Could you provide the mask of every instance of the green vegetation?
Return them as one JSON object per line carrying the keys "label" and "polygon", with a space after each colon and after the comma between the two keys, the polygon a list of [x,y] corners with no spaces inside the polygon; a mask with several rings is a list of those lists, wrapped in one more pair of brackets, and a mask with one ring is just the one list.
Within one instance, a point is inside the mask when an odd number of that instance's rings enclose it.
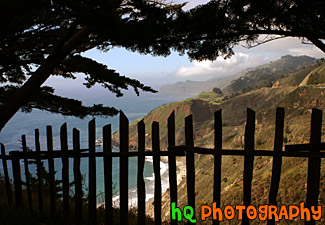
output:
{"label": "green vegetation", "polygon": [[307,85],[313,85],[324,84],[325,82],[325,63],[322,63],[321,65],[313,70],[308,78],[307,83]]}
{"label": "green vegetation", "polygon": [[320,62],[315,63],[315,64],[308,66],[305,68],[295,73],[287,75],[281,79],[280,79],[272,86],[275,87],[281,87],[292,86],[296,86],[300,85],[310,72],[312,71],[316,68],[322,65]]}

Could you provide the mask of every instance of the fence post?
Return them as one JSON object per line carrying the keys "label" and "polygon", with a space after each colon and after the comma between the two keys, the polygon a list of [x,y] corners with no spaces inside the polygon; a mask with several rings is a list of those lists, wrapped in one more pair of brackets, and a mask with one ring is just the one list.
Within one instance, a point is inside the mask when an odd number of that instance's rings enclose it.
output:
{"label": "fence post", "polygon": [[[277,107],[276,112],[276,118],[275,129],[274,146],[274,150],[275,154],[273,158],[272,173],[271,183],[270,187],[269,198],[269,205],[277,205],[277,201],[276,200],[278,192],[280,181],[281,172],[282,164],[282,157],[280,154],[282,151],[283,145],[283,141],[284,119],[284,108]],[[274,219],[270,220],[268,220],[267,224],[270,225],[274,225],[275,223]]]}
{"label": "fence post", "polygon": [[83,220],[83,214],[82,207],[83,209],[82,196],[82,187],[80,167],[80,133],[78,129],[74,128],[73,131],[73,150],[76,155],[74,158],[74,162],[73,169],[74,173],[75,189],[75,224],[77,225],[81,225],[81,224]]}
{"label": "fence post", "polygon": [[39,157],[41,156],[40,151],[39,133],[39,129],[35,129],[35,144],[36,152],[38,157],[36,160],[37,167],[38,183],[38,191],[39,209],[39,213],[42,214],[43,212],[43,201],[42,186],[43,181],[42,176],[42,171],[41,160]]}
{"label": "fence post", "polygon": [[[222,110],[220,109],[214,113],[214,148],[217,154],[215,155],[214,156],[214,173],[213,198],[213,202],[215,202],[217,208],[220,208],[221,204],[221,175],[222,159],[222,155],[217,153],[221,153],[222,145]],[[213,225],[217,225],[220,223],[219,220],[213,220]]]}
{"label": "fence post", "polygon": [[19,159],[20,161],[18,154],[20,153],[17,151],[11,151],[10,154],[12,162],[12,166],[14,181],[15,199],[15,203],[17,208],[22,206],[22,191],[21,172],[20,164]]}
{"label": "fence post", "polygon": [[[52,156],[50,154],[48,161],[49,172],[49,176],[50,202],[50,209],[52,219],[55,216],[56,212],[56,194],[55,179],[54,160]],[[47,150],[49,153],[53,153],[53,145],[52,128],[51,126],[47,126],[46,128],[47,140]]]}
{"label": "fence post", "polygon": [[12,197],[11,186],[9,178],[7,163],[7,158],[5,151],[5,147],[1,142],[1,148],[2,160],[4,172],[5,180],[5,184],[7,196],[7,200],[9,205],[13,204],[12,203]]}
{"label": "fence post", "polygon": [[155,179],[154,190],[154,216],[155,224],[157,225],[161,224],[161,219],[162,221],[161,214],[161,186],[160,165],[160,156],[158,155],[160,150],[159,131],[159,123],[155,121],[155,122],[152,123],[152,151],[157,154],[153,154],[153,166]]}
{"label": "fence post", "polygon": [[70,215],[69,194],[69,160],[67,155],[68,151],[68,145],[67,128],[67,124],[65,123],[61,126],[60,131],[61,150],[62,152],[62,177],[63,197],[63,216],[66,223],[69,219]]}
{"label": "fence post", "polygon": [[95,119],[92,119],[89,123],[88,128],[89,136],[89,154],[90,152],[89,161],[89,209],[88,207],[89,213],[89,224],[91,224],[95,225],[97,221],[96,208],[96,160],[95,156],[96,146],[95,142],[96,140],[96,136]]}
{"label": "fence post", "polygon": [[[255,113],[252,109],[248,108],[247,109],[247,118],[245,130],[245,144],[244,149],[245,153],[249,153],[244,155],[244,172],[243,179],[244,177],[243,194],[243,201],[246,208],[250,205],[251,201],[251,187],[253,176],[254,157],[255,156],[248,154],[254,150],[254,145],[255,121]],[[246,211],[244,211],[243,216],[242,224],[249,224],[249,221],[246,214]]]}
{"label": "fence post", "polygon": [[[196,218],[195,189],[195,169],[194,156],[194,152],[187,150],[186,153],[186,161],[187,181],[187,189],[188,205],[192,207],[194,209],[194,213],[192,218],[194,219]],[[193,120],[192,115],[190,115],[185,118],[185,142],[187,147],[194,147],[193,128]],[[188,220],[188,224],[191,224],[190,220],[189,222]]]}
{"label": "fence post", "polygon": [[[307,186],[306,203],[306,207],[310,209],[312,205],[313,206],[318,206],[318,201],[320,181],[321,162],[321,158],[313,156],[313,152],[320,152],[320,150],[316,150],[312,152],[310,150],[310,155],[308,158],[308,169]],[[313,146],[319,145],[321,143],[322,127],[322,111],[318,109],[314,108],[312,110],[311,127],[310,144]],[[310,221],[306,221],[305,224],[312,225],[316,224],[312,217]]]}
{"label": "fence post", "polygon": [[[113,193],[112,186],[112,156],[110,155],[111,156],[104,155],[104,172],[105,192],[105,224],[108,225],[112,225],[113,223],[113,214],[112,197]],[[111,129],[112,128],[110,124],[103,127],[103,152],[106,153],[111,153],[112,151]]]}
{"label": "fence post", "polygon": [[[145,193],[146,195],[145,187],[144,176],[143,176],[145,160],[145,156],[143,155],[139,155],[138,160],[138,169],[137,182],[138,202],[138,224],[142,224],[145,225]],[[139,153],[144,153],[145,151],[145,125],[143,120],[141,120],[138,124],[138,149]]]}
{"label": "fence post", "polygon": [[[120,224],[127,225],[128,225],[128,156],[126,155],[121,155],[120,160]],[[125,154],[128,153],[129,149],[129,122],[127,118],[124,113],[120,110],[120,152]]]}
{"label": "fence post", "polygon": [[[176,156],[172,154],[171,150],[168,149],[169,153],[168,158],[169,172],[169,176],[170,196],[170,204],[174,202],[175,203],[175,207],[177,207],[177,184],[176,165]],[[173,111],[170,116],[169,116],[167,125],[168,127],[168,147],[175,146],[175,112]],[[173,225],[177,224],[177,220],[172,220],[172,216],[171,207],[170,208],[170,216],[171,224]]]}
{"label": "fence post", "polygon": [[32,199],[30,183],[30,176],[28,163],[27,154],[26,136],[24,135],[22,135],[22,146],[25,157],[24,160],[24,164],[25,174],[27,190],[28,200],[29,210],[30,208],[31,213],[33,213],[32,203]]}

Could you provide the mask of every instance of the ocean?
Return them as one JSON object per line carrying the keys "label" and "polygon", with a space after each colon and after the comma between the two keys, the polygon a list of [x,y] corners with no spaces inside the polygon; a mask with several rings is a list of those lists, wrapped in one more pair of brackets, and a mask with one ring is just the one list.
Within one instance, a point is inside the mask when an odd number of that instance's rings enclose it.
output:
{"label": "ocean", "polygon": [[[68,141],[69,149],[72,149],[72,129],[77,128],[80,132],[80,148],[88,148],[88,123],[93,117],[81,118],[70,117],[39,110],[34,110],[30,113],[18,112],[8,123],[4,128],[0,134],[0,142],[6,146],[6,152],[14,150],[21,150],[21,135],[26,134],[27,145],[30,149],[35,150],[34,131],[37,127],[40,131],[40,140],[41,150],[46,150],[46,126],[51,124],[53,132],[53,145],[55,150],[60,150],[60,140],[59,133],[61,125],[66,122],[68,129]],[[62,95],[70,95],[81,100],[87,105],[102,103],[122,110],[131,122],[136,119],[144,117],[148,113],[155,108],[164,104],[181,100],[191,97],[187,95],[170,95],[159,93],[140,93],[139,97],[135,95],[132,91],[127,91],[123,97],[117,98],[113,95],[104,90],[97,90],[93,95],[83,91],[78,93],[74,89],[72,93],[63,92]],[[136,192],[137,168],[137,157],[129,157],[129,206],[136,206],[137,193]],[[152,157],[146,157],[144,173],[146,188],[146,201],[153,197],[154,183],[154,179]],[[104,199],[104,186],[103,163],[102,158],[96,158],[97,169],[96,173],[97,187],[97,204],[103,203]],[[95,117],[96,121],[96,138],[102,138],[102,127],[107,124],[111,124],[113,132],[117,131],[119,126],[119,120],[118,116],[104,118],[100,117]],[[119,205],[119,158],[113,158],[113,184],[115,188],[113,197],[115,206]],[[167,164],[161,162],[162,191],[165,191],[168,187],[168,168]],[[84,157],[81,161],[81,172],[84,176],[84,189],[87,190],[88,182],[88,159]],[[55,163],[56,179],[61,179],[61,175],[62,163],[60,159],[55,159]],[[69,160],[69,169],[70,181],[73,181],[73,159]],[[32,175],[36,176],[36,166],[32,164],[28,167]],[[12,179],[12,172],[11,163],[8,161],[8,167],[9,173]],[[95,151],[102,151],[102,147],[98,146]],[[22,180],[26,177],[22,168]],[[47,161],[44,161],[45,168],[48,169]],[[115,146],[112,151],[120,151]],[[0,167],[2,174],[3,172],[2,163]],[[73,196],[73,187],[71,193]]]}

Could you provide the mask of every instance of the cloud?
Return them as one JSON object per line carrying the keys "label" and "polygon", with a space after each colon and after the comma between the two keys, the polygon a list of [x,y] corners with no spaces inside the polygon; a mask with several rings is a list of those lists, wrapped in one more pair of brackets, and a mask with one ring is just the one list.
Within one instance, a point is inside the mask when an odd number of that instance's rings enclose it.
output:
{"label": "cloud", "polygon": [[268,57],[257,55],[252,55],[243,53],[239,53],[226,60],[219,56],[215,61],[200,61],[202,62],[194,61],[193,66],[183,67],[178,69],[174,76],[179,78],[195,80],[205,80],[214,77],[224,77],[228,75],[231,75],[235,73],[250,67],[254,67],[268,62],[273,59]]}
{"label": "cloud", "polygon": [[201,61],[203,62],[193,61],[192,66],[184,66],[179,68],[174,75],[174,78],[180,80],[206,80],[210,78],[224,77],[235,73],[250,67],[254,67],[260,65],[276,60],[285,55],[292,55],[294,56],[305,55],[317,58],[320,58],[325,56],[323,52],[313,45],[309,44],[302,44],[301,40],[297,38],[283,38],[285,39],[280,39],[269,42],[250,49],[246,48],[241,45],[235,47],[234,49],[235,55],[230,58],[225,60],[221,57],[218,58],[214,61]]}
{"label": "cloud", "polygon": [[188,10],[195,7],[199,5],[205,4],[210,1],[208,0],[179,0],[176,2],[181,3],[187,2],[187,3],[184,8],[184,10]]}
{"label": "cloud", "polygon": [[[303,44],[301,39],[297,38],[289,37],[281,39],[280,39],[265,43],[253,48],[249,49],[245,48],[241,46],[237,46],[234,48],[235,52],[239,52],[251,54],[268,55],[272,55],[279,58],[281,56],[290,54],[291,55],[297,56],[302,55],[306,55],[317,58],[325,57],[324,52],[323,52],[312,44]],[[260,39],[262,39],[266,36],[262,35],[261,34]]]}

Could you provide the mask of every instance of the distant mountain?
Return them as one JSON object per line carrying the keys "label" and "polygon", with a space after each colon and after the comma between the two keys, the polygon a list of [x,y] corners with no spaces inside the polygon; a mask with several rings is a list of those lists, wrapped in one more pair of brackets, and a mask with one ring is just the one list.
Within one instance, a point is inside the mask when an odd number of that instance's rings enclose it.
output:
{"label": "distant mountain", "polygon": [[210,79],[206,81],[194,81],[176,82],[178,83],[164,85],[160,87],[159,92],[165,93],[176,94],[198,94],[202,92],[211,90],[215,87],[222,89],[224,93],[229,94],[235,93],[240,91],[245,92],[249,90],[256,89],[262,87],[268,86],[269,87],[273,85],[275,81],[290,74],[298,71],[316,62],[316,59],[311,57],[305,56],[300,56],[296,57],[288,55],[282,57],[278,60],[259,66],[252,68],[247,69],[232,75],[222,78],[217,78]]}
{"label": "distant mountain", "polygon": [[205,91],[211,90],[215,87],[222,89],[229,85],[231,81],[245,74],[246,70],[226,77],[220,78],[214,78],[204,81],[192,81],[188,80],[183,82],[179,82],[171,84],[162,85],[159,89],[159,92],[163,93],[172,94],[198,94]]}

